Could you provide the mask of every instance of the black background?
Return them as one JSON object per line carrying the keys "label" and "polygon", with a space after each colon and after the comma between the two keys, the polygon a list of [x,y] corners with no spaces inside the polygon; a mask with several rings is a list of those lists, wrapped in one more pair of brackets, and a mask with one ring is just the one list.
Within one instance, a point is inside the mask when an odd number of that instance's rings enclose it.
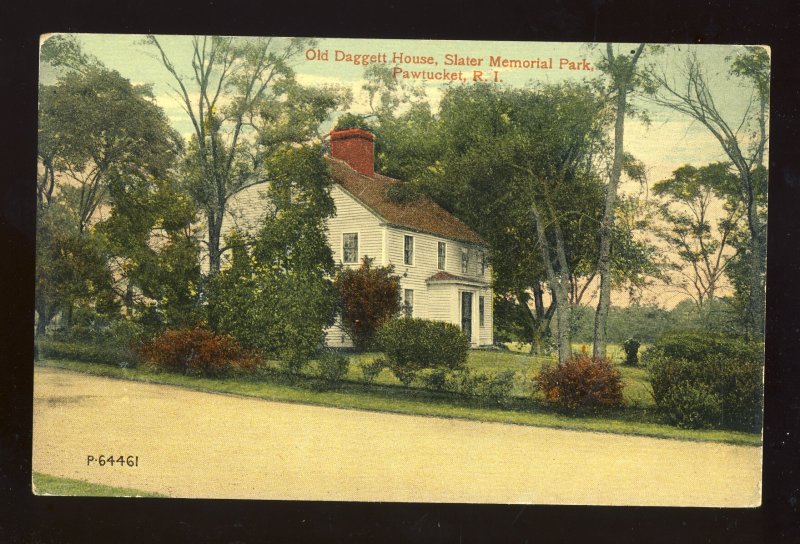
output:
{"label": "black background", "polygon": [[[2,164],[0,187],[0,389],[0,542],[173,542],[348,542],[357,540],[419,542],[800,542],[800,449],[798,441],[800,414],[800,309],[800,228],[800,95],[798,89],[800,10],[796,2],[671,2],[651,0],[628,2],[609,0],[531,2],[437,3],[432,7],[409,2],[361,3],[347,1],[271,3],[235,0],[171,4],[148,1],[34,3],[18,1],[0,4],[0,91],[0,157]],[[768,44],[772,47],[773,73],[771,118],[767,322],[767,352],[763,507],[752,509],[655,508],[343,503],[156,499],[115,499],[36,497],[30,494],[34,238],[36,153],[36,101],[38,36],[44,32],[158,33],[496,40]]]}

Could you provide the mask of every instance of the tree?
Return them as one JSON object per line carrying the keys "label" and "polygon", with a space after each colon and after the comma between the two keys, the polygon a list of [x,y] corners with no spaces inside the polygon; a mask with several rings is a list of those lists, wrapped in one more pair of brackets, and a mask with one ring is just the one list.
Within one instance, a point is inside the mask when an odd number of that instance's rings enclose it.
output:
{"label": "tree", "polygon": [[338,273],[335,283],[341,306],[341,323],[357,349],[364,350],[370,347],[376,331],[390,319],[401,311],[400,278],[393,274],[394,269],[391,265],[386,267],[372,267],[372,259],[365,257],[358,269],[345,268]]}
{"label": "tree", "polygon": [[157,51],[159,60],[172,77],[177,86],[174,90],[185,112],[191,121],[193,132],[185,164],[185,172],[190,192],[206,218],[209,271],[212,276],[220,271],[222,253],[228,248],[222,246],[222,224],[231,198],[247,188],[271,180],[275,159],[285,148],[306,142],[316,136],[319,125],[332,110],[348,100],[348,95],[336,89],[307,89],[296,84],[290,62],[313,43],[302,39],[208,37],[196,36],[192,38],[191,76],[183,75],[155,36],[149,36],[145,41]]}
{"label": "tree", "polygon": [[114,203],[107,218],[97,225],[97,231],[104,236],[113,255],[112,259],[121,287],[120,297],[129,317],[145,321],[152,329],[189,327],[199,324],[203,319],[201,308],[201,281],[199,233],[195,223],[197,211],[192,199],[183,191],[172,172],[169,178],[156,180],[143,184],[111,183],[110,194]]}
{"label": "tree", "polygon": [[382,64],[371,64],[364,70],[366,82],[362,88],[369,109],[367,113],[346,113],[337,119],[336,130],[359,128],[375,133],[375,169],[385,175],[402,180],[416,180],[436,161],[443,151],[436,135],[437,123],[423,89],[418,86],[409,85],[395,78],[389,66]]}
{"label": "tree", "polygon": [[[532,336],[543,336],[551,316],[555,317],[559,360],[566,360],[570,354],[570,304],[580,293],[570,294],[576,284],[573,274],[587,257],[596,261],[596,245],[592,243],[597,227],[601,185],[594,171],[593,161],[603,144],[602,136],[609,119],[606,102],[589,86],[571,84],[514,90],[485,85],[452,88],[443,96],[440,113],[441,129],[436,135],[445,150],[421,177],[428,193],[481,234],[492,248],[491,259],[495,273],[495,290],[520,306],[520,313],[529,312],[530,322],[526,327]],[[544,283],[550,292],[551,307],[544,309]],[[528,308],[531,297],[535,308]]]}
{"label": "tree", "polygon": [[325,220],[335,212],[329,192],[332,181],[317,147],[305,146],[281,151],[265,196],[266,214],[256,233],[232,232],[226,241],[233,250],[231,265],[212,278],[208,301],[215,309],[219,331],[233,336],[246,348],[256,350],[264,356],[283,359],[291,370],[296,371],[322,344],[324,328],[333,323],[337,299],[331,276],[334,271],[334,264],[325,234]]}
{"label": "tree", "polygon": [[73,309],[77,305],[85,305],[110,314],[115,308],[112,273],[108,263],[108,254],[101,239],[92,232],[79,232],[74,211],[55,201],[38,212],[37,225],[35,307],[37,315],[36,336],[43,336],[48,325],[59,312],[63,312],[61,327],[69,331]]}
{"label": "tree", "polygon": [[744,312],[748,336],[762,337],[764,328],[765,272],[765,253],[766,217],[764,213],[767,178],[764,163],[768,140],[769,90],[769,54],[762,46],[743,47],[738,54],[727,59],[731,62],[729,73],[742,81],[750,95],[750,101],[735,121],[718,107],[715,101],[709,77],[696,52],[692,51],[686,57],[683,69],[678,78],[653,70],[652,77],[657,86],[652,95],[653,101],[686,115],[702,124],[716,139],[732,163],[738,178],[738,196],[744,203],[747,226],[746,249],[747,282],[739,287],[745,290],[741,293],[746,305]]}
{"label": "tree", "polygon": [[600,276],[599,300],[595,317],[593,348],[593,357],[602,358],[606,356],[606,325],[610,304],[610,297],[612,281],[611,266],[611,251],[617,194],[624,161],[624,128],[625,118],[628,113],[628,95],[639,85],[640,81],[637,64],[646,44],[640,44],[629,56],[623,53],[615,54],[612,44],[608,43],[606,47],[606,55],[598,66],[609,78],[609,92],[614,98],[615,121],[613,162],[606,191],[603,216],[599,231],[599,239],[598,272]]}
{"label": "tree", "polygon": [[[98,209],[112,210],[130,187],[149,187],[157,180],[166,177],[181,147],[180,137],[171,128],[162,110],[155,104],[150,87],[132,84],[117,72],[106,68],[94,58],[82,52],[78,41],[73,36],[53,36],[42,45],[42,61],[58,72],[55,84],[40,85],[39,108],[39,151],[40,174],[37,185],[38,224],[39,228],[37,274],[43,282],[55,284],[38,290],[42,297],[37,299],[40,333],[58,312],[63,312],[68,327],[73,303],[96,298],[93,293],[109,283],[114,271],[110,269],[110,249],[105,239],[96,230]],[[74,258],[65,258],[59,264],[49,260],[68,248]]]}
{"label": "tree", "polygon": [[[59,200],[66,201],[76,210],[79,231],[83,232],[91,222],[98,207],[107,201],[110,179],[131,178],[146,179],[165,175],[181,146],[178,134],[172,130],[164,113],[155,103],[149,86],[135,85],[115,71],[109,70],[99,64],[91,64],[60,76],[55,85],[40,85],[39,108],[39,158],[42,168],[37,194],[40,209],[49,204],[58,184]],[[51,48],[43,49],[42,59],[57,66],[65,66],[65,61]]]}
{"label": "tree", "polygon": [[[744,211],[737,193],[737,177],[730,172],[728,163],[716,163],[700,168],[686,165],[674,171],[671,178],[655,184],[654,193],[664,199],[659,211],[668,225],[659,235],[674,248],[674,255],[680,260],[674,266],[684,279],[679,285],[701,308],[709,301],[713,300],[733,255],[731,251],[731,238],[740,226]],[[718,213],[717,206],[722,208],[721,218],[712,226],[712,217]]]}

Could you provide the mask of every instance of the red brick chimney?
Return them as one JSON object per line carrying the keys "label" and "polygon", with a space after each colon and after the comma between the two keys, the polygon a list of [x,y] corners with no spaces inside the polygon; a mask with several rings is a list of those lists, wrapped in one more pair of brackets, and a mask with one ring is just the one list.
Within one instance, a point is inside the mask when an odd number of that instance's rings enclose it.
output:
{"label": "red brick chimney", "polygon": [[335,131],[331,131],[330,136],[331,157],[342,160],[360,173],[371,176],[374,174],[374,135],[370,132],[356,128]]}

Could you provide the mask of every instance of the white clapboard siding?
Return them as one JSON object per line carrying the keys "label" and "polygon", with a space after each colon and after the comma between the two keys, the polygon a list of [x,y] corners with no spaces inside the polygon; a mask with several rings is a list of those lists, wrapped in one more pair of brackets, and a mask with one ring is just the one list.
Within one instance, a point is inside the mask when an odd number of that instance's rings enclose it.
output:
{"label": "white clapboard siding", "polygon": [[337,264],[342,263],[343,254],[342,239],[343,233],[358,233],[358,259],[356,263],[346,265],[352,267],[357,267],[365,256],[375,259],[375,266],[380,265],[382,261],[382,228],[380,222],[376,216],[338,186],[334,185],[331,192],[336,208],[335,216],[327,221],[327,236],[334,260]]}
{"label": "white clapboard siding", "polygon": [[484,318],[484,325],[479,327],[480,341],[480,345],[486,345],[493,344],[493,293],[491,289],[482,289],[477,296],[484,296],[485,311]]}
{"label": "white clapboard siding", "polygon": [[[437,319],[436,315],[440,315],[442,310],[432,308],[432,302],[429,296],[423,295],[428,288],[426,280],[440,271],[438,267],[438,242],[443,241],[447,244],[445,271],[454,275],[465,276],[478,281],[488,281],[490,271],[487,266],[484,276],[480,276],[477,261],[479,250],[474,245],[395,227],[389,227],[387,239],[388,247],[387,253],[390,264],[394,265],[395,271],[401,278],[401,289],[415,289],[415,298],[414,317]],[[404,260],[404,239],[406,235],[414,237],[414,257],[412,265],[405,265]],[[467,274],[462,274],[461,253],[463,247],[470,251],[470,260]],[[418,292],[422,296],[416,296]]]}
{"label": "white clapboard siding", "polygon": [[428,287],[428,318],[434,320],[442,321],[457,324],[459,319],[458,310],[458,290],[448,285],[439,285],[433,284]]}
{"label": "white clapboard siding", "polygon": [[[492,289],[479,287],[473,283],[490,283],[491,269],[486,265],[484,274],[480,274],[480,255],[487,253],[481,246],[389,225],[338,185],[334,184],[330,192],[336,207],[335,215],[326,222],[326,234],[336,264],[343,264],[343,233],[358,233],[358,262],[344,265],[357,268],[365,255],[375,259],[375,265],[393,265],[401,283],[401,295],[405,296],[405,289],[414,289],[414,317],[444,321],[460,325],[460,290],[469,290],[474,295],[473,318],[478,324],[477,296],[485,296],[484,326],[472,330],[479,336],[472,339],[479,345],[491,344],[493,333]],[[267,184],[250,188],[233,197],[223,223],[223,235],[234,229],[254,233],[270,208],[268,199],[262,198]],[[442,271],[438,267],[438,242],[446,243],[446,260],[444,272],[468,279],[468,285],[426,283],[430,277]],[[336,323],[325,331],[327,345],[333,347],[352,347],[352,341]],[[411,265],[404,264],[404,243],[406,234],[414,238],[414,259]],[[469,251],[469,263],[466,273],[462,271],[462,247]]]}

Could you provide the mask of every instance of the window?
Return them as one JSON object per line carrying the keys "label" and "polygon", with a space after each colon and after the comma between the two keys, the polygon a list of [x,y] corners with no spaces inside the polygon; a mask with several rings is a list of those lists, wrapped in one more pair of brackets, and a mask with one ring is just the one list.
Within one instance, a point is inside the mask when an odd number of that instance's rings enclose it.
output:
{"label": "window", "polygon": [[479,326],[483,327],[484,326],[485,318],[485,297],[481,296],[479,298]]}
{"label": "window", "polygon": [[358,233],[343,233],[343,263],[358,263]]}
{"label": "window", "polygon": [[485,275],[485,270],[486,264],[485,259],[485,255],[484,253],[480,253],[479,260],[480,271],[480,275],[483,276]]}
{"label": "window", "polygon": [[404,289],[404,307],[403,309],[406,317],[413,317],[414,293],[413,289]]}
{"label": "window", "polygon": [[445,270],[446,264],[446,242],[438,242],[438,270]]}
{"label": "window", "polygon": [[468,272],[469,262],[469,250],[466,248],[461,248],[461,265],[462,273],[465,274]]}
{"label": "window", "polygon": [[404,264],[409,265],[413,265],[414,253],[414,237],[407,235],[404,238]]}

